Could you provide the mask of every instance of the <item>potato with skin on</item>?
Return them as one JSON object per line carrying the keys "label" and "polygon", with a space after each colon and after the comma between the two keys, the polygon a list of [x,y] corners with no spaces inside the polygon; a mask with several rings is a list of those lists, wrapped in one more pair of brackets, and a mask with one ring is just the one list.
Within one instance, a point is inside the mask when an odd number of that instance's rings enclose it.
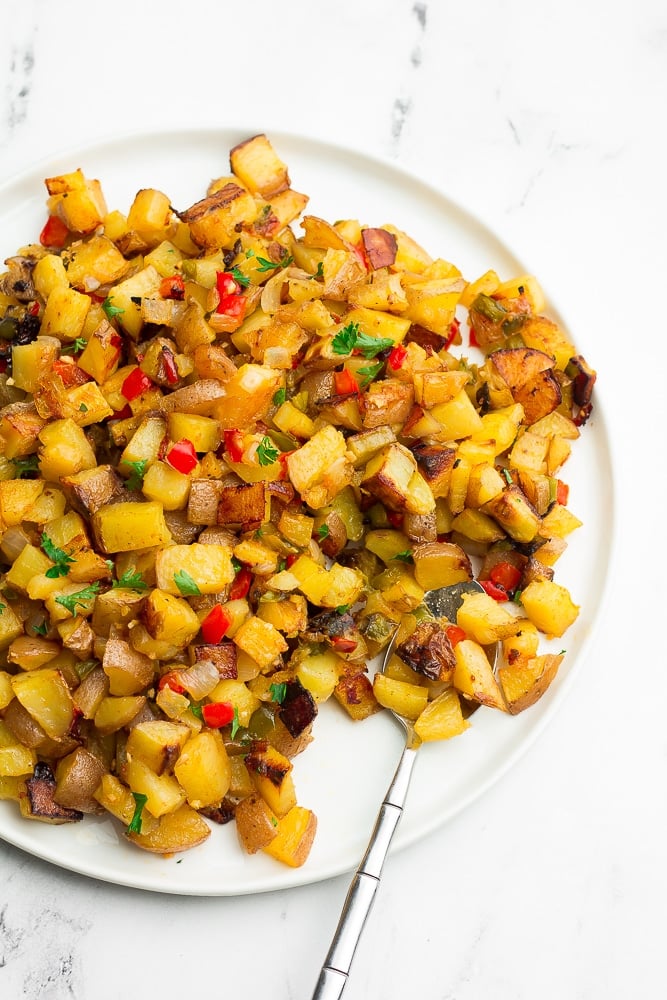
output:
{"label": "potato with skin on", "polygon": [[481,645],[471,639],[464,639],[457,643],[454,649],[456,664],[452,680],[454,688],[465,696],[480,703],[503,711],[507,710],[502,692],[494,675],[492,667],[484,650]]}
{"label": "potato with skin on", "polygon": [[317,819],[313,811],[297,805],[290,810],[286,816],[278,821],[277,834],[263,850],[277,860],[294,868],[300,867],[306,862],[313,843],[317,827]]}
{"label": "potato with skin on", "polygon": [[241,845],[248,854],[253,854],[262,849],[266,848],[277,835],[278,829],[278,819],[272,813],[265,801],[259,793],[253,793],[241,801],[237,806],[235,812],[237,834]]}
{"label": "potato with skin on", "polygon": [[200,845],[210,836],[210,827],[197,811],[184,802],[177,810],[162,815],[155,825],[142,823],[142,832],[136,833],[131,831],[126,833],[127,839],[135,845],[152,853],[170,855],[188,850]]}
{"label": "potato with skin on", "polygon": [[518,662],[501,667],[498,672],[498,679],[510,714],[515,715],[536,703],[542,696],[555,678],[563,658],[562,654],[544,654],[530,658],[527,662]]}

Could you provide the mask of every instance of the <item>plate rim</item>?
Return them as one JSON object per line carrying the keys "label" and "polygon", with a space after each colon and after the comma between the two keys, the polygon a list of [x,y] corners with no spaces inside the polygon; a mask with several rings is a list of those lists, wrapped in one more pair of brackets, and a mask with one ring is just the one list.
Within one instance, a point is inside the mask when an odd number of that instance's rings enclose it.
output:
{"label": "plate rim", "polygon": [[[524,270],[528,262],[503,235],[486,223],[463,201],[454,198],[415,168],[408,168],[386,155],[294,131],[264,127],[256,130],[237,123],[225,125],[192,124],[181,127],[134,129],[98,137],[89,142],[63,146],[49,154],[33,159],[0,181],[0,203],[12,189],[29,185],[32,191],[36,177],[42,182],[49,170],[59,169],[58,165],[79,157],[103,157],[107,151],[115,155],[122,144],[151,141],[162,142],[186,138],[190,142],[219,140],[223,155],[228,154],[229,144],[225,148],[224,136],[238,132],[237,142],[263,132],[277,148],[288,143],[305,146],[309,151],[344,156],[372,167],[380,167],[393,177],[418,186],[448,210],[494,241],[498,248]],[[606,512],[609,528],[604,578],[597,600],[591,625],[577,646],[574,662],[556,690],[552,690],[545,709],[514,748],[490,768],[486,778],[429,823],[412,830],[399,827],[390,854],[405,849],[444,826],[467,809],[510,770],[532,747],[569,697],[589,659],[608,606],[618,560],[619,510],[618,477],[604,391],[596,384],[595,422],[600,425],[606,461],[611,478],[610,505]],[[309,875],[304,869],[289,870],[275,886],[259,872],[242,888],[197,887],[187,883],[162,886],[147,867],[147,877],[122,877],[122,871],[105,872],[86,862],[71,863],[28,842],[31,824],[19,827],[19,835],[25,829],[26,837],[7,838],[0,818],[0,839],[35,858],[76,874],[120,886],[171,895],[231,897],[277,891],[316,883],[353,870],[356,863],[339,859]],[[573,329],[559,303],[548,294],[549,312],[559,318],[568,329]],[[378,804],[383,790],[378,788]],[[540,280],[546,292],[549,286]]]}

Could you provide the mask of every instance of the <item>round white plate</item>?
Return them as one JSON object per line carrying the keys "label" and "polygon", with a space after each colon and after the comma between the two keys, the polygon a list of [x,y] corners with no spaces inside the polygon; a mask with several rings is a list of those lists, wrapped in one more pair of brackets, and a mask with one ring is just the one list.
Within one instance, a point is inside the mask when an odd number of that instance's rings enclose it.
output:
{"label": "round white plate", "polygon": [[[363,723],[351,723],[335,704],[321,706],[313,744],[293,764],[299,802],[316,812],[319,830],[308,862],[294,871],[263,855],[247,856],[238,845],[234,824],[214,828],[206,844],[172,859],[151,855],[126,843],[115,821],[88,817],[78,824],[55,827],[21,819],[14,802],[0,802],[0,836],[12,844],[59,866],[115,883],[164,892],[210,895],[237,895],[312,883],[354,868],[362,856],[379,806],[402,749],[402,731],[386,712]],[[568,587],[582,610],[577,621],[556,648],[568,651],[555,683],[537,705],[515,718],[483,707],[474,714],[470,730],[448,743],[426,745],[420,752],[403,821],[396,835],[395,846],[405,846],[445,823],[493,783],[526,750],[565,697],[590,642],[606,589],[614,532],[612,468],[608,437],[598,395],[593,415],[576,444],[563,476],[570,485],[570,507],[584,522],[557,565],[556,579]],[[392,223],[408,232],[433,255],[452,260],[470,281],[491,267],[505,280],[527,270],[491,231],[430,186],[390,164],[309,139],[273,133],[269,137],[289,168],[293,188],[311,196],[308,212],[328,219],[355,218],[372,227]],[[4,258],[37,238],[46,217],[44,177],[78,168],[101,181],[109,208],[127,212],[137,189],[151,186],[164,191],[180,211],[203,196],[210,179],[229,173],[228,153],[233,145],[254,133],[219,129],[169,132],[122,138],[53,158],[0,187],[1,250]],[[586,353],[575,324],[570,330],[579,350]],[[550,304],[549,313],[562,320]]]}

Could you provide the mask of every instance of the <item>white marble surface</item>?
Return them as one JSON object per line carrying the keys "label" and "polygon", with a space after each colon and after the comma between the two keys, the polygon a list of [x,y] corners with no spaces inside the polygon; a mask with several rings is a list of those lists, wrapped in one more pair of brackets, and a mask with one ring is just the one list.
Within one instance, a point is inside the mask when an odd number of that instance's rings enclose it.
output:
{"label": "white marble surface", "polygon": [[[563,0],[539,4],[525,0],[467,3],[364,0],[236,4],[215,0],[181,3],[3,0],[0,39],[0,180],[54,151],[121,132],[182,123],[285,130],[323,137],[391,158],[421,174],[498,230],[548,285],[597,369],[614,441],[622,517],[613,590],[597,637],[568,700],[530,754],[478,802],[439,832],[392,856],[345,995],[351,1000],[416,996],[432,1000],[611,1000],[664,996],[664,931],[667,916],[664,844],[666,821],[665,642],[658,629],[667,599],[664,568],[665,404],[664,310],[666,203],[667,8],[658,0]],[[169,998],[204,989],[207,995],[264,996],[277,1000],[309,997],[347,888],[347,876],[306,888],[236,899],[204,899],[153,895],[76,877],[0,843],[0,995],[8,1000],[112,1000],[143,995]]]}

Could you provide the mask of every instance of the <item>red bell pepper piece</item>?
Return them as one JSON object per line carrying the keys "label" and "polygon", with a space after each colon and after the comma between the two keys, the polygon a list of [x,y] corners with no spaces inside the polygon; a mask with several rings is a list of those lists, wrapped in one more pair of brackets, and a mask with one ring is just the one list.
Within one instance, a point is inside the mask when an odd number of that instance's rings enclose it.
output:
{"label": "red bell pepper piece", "polygon": [[234,278],[232,274],[228,272],[216,272],[216,288],[221,299],[228,295],[237,295],[241,293],[241,286]]}
{"label": "red bell pepper piece", "polygon": [[479,583],[487,594],[495,600],[499,602],[503,602],[508,600],[508,593],[504,588],[494,583],[490,580],[480,580]]}
{"label": "red bell pepper piece", "polygon": [[166,454],[166,462],[176,470],[184,474],[188,474],[196,467],[198,459],[194,446],[190,440],[184,438],[172,445]]}
{"label": "red bell pepper piece", "polygon": [[358,642],[341,636],[336,636],[331,639],[331,646],[339,653],[352,653],[357,648]]}
{"label": "red bell pepper piece", "polygon": [[286,568],[289,569],[296,562],[298,558],[297,554],[292,553],[287,555],[286,560]]}
{"label": "red bell pepper piece", "polygon": [[126,377],[121,387],[121,393],[128,401],[132,401],[148,390],[153,387],[153,382],[147,374],[137,367]]}
{"label": "red bell pepper piece", "polygon": [[158,683],[158,690],[162,690],[166,687],[169,687],[172,692],[179,694],[185,694],[185,689],[179,681],[180,671],[176,670],[168,672],[161,677]]}
{"label": "red bell pepper piece", "polygon": [[479,344],[472,326],[471,326],[469,330],[469,347],[479,347]]}
{"label": "red bell pepper piece", "polygon": [[163,347],[162,352],[162,356],[166,378],[169,384],[173,385],[179,382],[179,375],[178,370],[173,352],[168,347]]}
{"label": "red bell pepper piece", "polygon": [[202,706],[202,715],[205,722],[210,728],[219,728],[233,722],[235,714],[234,707],[230,702],[214,702]]}
{"label": "red bell pepper piece", "polygon": [[556,499],[557,503],[564,506],[567,505],[569,497],[569,486],[559,479],[557,480]]}
{"label": "red bell pepper piece", "polygon": [[52,365],[52,371],[62,379],[64,386],[68,388],[85,384],[86,382],[91,381],[91,377],[85,372],[70,358],[61,358],[55,360]]}
{"label": "red bell pepper piece", "polygon": [[41,245],[46,248],[59,249],[63,247],[69,234],[69,230],[63,221],[58,216],[50,215],[40,234],[39,240]]}
{"label": "red bell pepper piece", "polygon": [[162,279],[159,288],[160,295],[164,298],[179,300],[183,300],[185,296],[185,286],[183,276],[176,274]]}
{"label": "red bell pepper piece", "polygon": [[202,636],[206,644],[218,644],[225,635],[231,624],[231,616],[220,604],[216,604],[202,622],[201,627]]}
{"label": "red bell pepper piece", "polygon": [[335,391],[337,395],[348,395],[359,392],[359,386],[351,371],[344,367],[342,371],[334,373],[334,377]]}
{"label": "red bell pepper piece", "polygon": [[231,586],[229,596],[230,600],[236,600],[245,598],[249,591],[252,580],[252,573],[248,567],[242,567],[238,572]]}
{"label": "red bell pepper piece", "polygon": [[216,311],[218,313],[224,314],[235,319],[239,319],[244,318],[246,306],[246,298],[241,295],[232,294],[220,298]]}
{"label": "red bell pepper piece", "polygon": [[362,265],[365,271],[369,271],[369,265],[364,246],[363,241],[358,244],[354,245],[354,249],[359,261]]}
{"label": "red bell pepper piece", "polygon": [[224,431],[224,447],[232,462],[241,462],[243,457],[244,448],[243,443],[243,435],[239,430],[234,429]]}
{"label": "red bell pepper piece", "polygon": [[467,638],[467,634],[463,629],[456,625],[450,625],[446,627],[445,632],[449,640],[452,647],[453,648],[461,641]]}
{"label": "red bell pepper piece", "polygon": [[404,516],[402,513],[394,511],[387,511],[386,513],[389,524],[394,528],[398,529],[402,528],[403,524]]}
{"label": "red bell pepper piece", "polygon": [[397,344],[390,352],[388,359],[388,364],[391,369],[395,371],[399,370],[403,365],[407,356],[407,348],[402,344]]}
{"label": "red bell pepper piece", "polygon": [[449,333],[444,345],[444,349],[448,350],[450,346],[456,342],[460,329],[460,321],[455,317],[450,324]]}
{"label": "red bell pepper piece", "polygon": [[494,565],[490,571],[489,576],[491,582],[502,588],[507,592],[515,590],[521,579],[521,571],[509,562],[503,561]]}

